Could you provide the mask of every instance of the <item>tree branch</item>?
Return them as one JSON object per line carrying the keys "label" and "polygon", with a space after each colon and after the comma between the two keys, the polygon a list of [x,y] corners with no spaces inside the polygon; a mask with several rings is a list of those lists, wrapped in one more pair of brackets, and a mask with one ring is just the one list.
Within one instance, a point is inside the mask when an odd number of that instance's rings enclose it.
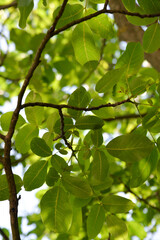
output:
{"label": "tree branch", "polygon": [[0,5],[0,10],[9,9],[7,8],[13,7],[17,7],[17,1],[14,1],[8,4]]}
{"label": "tree branch", "polygon": [[125,184],[123,185],[126,187],[127,191],[131,193],[140,201],[145,203],[145,204],[159,212],[160,212],[160,208],[157,207],[151,204],[145,199],[141,197],[140,197],[134,192]]}
{"label": "tree branch", "polygon": [[59,12],[53,23],[52,27],[47,31],[47,33],[41,43],[39,48],[36,53],[35,57],[26,77],[23,84],[19,94],[18,97],[17,105],[13,113],[10,125],[9,130],[5,138],[5,142],[4,155],[3,164],[5,171],[9,188],[9,193],[10,213],[11,224],[12,234],[12,239],[15,240],[20,240],[20,236],[18,222],[18,202],[16,188],[14,177],[11,166],[10,154],[11,146],[11,140],[14,133],[15,128],[18,118],[21,107],[22,99],[24,95],[26,89],[35,70],[39,64],[41,55],[47,43],[51,37],[51,34],[54,30],[58,21],[62,15],[68,0],[64,0]]}
{"label": "tree branch", "polygon": [[118,102],[114,103],[110,103],[104,104],[94,107],[86,107],[88,108],[82,107],[77,107],[65,104],[55,104],[39,102],[27,103],[21,105],[20,109],[22,109],[28,107],[32,107],[36,106],[47,107],[54,108],[60,110],[64,108],[69,109],[71,109],[79,111],[87,111],[85,112],[89,111],[98,110],[102,108],[111,107],[115,107],[123,104],[128,102],[132,103],[130,99],[131,98],[126,98],[128,99]]}
{"label": "tree branch", "polygon": [[0,133],[0,138],[3,140],[5,140],[5,135],[4,135]]}

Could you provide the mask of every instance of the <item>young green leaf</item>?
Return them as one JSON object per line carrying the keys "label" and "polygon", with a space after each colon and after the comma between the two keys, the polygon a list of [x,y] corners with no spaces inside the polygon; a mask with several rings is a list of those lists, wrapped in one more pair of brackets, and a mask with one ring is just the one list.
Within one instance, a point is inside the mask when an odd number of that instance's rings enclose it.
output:
{"label": "young green leaf", "polygon": [[75,177],[71,176],[68,174],[63,174],[62,178],[62,182],[67,191],[68,191],[78,198],[82,198],[83,199],[88,198],[93,195],[92,189],[91,188],[88,182],[84,179],[80,177]]}
{"label": "young green leaf", "polygon": [[24,187],[26,191],[31,191],[42,186],[45,181],[46,177],[47,171],[48,162],[43,160],[41,161],[39,161],[31,165],[27,171],[25,172],[23,180],[24,184]]}
{"label": "young green leaf", "polygon": [[[103,119],[113,117],[115,116],[115,112],[112,107],[105,107],[103,108],[102,108],[98,110],[92,110],[93,113],[97,116]],[[106,104],[106,100],[105,102],[102,98],[94,98],[90,104],[89,108],[90,107],[97,107],[101,105],[105,105]]]}
{"label": "young green leaf", "polygon": [[67,171],[68,166],[65,160],[61,157],[55,154],[53,155],[52,155],[51,159],[51,163],[52,165],[58,173],[62,174],[64,171]]}
{"label": "young green leaf", "polygon": [[100,93],[106,93],[110,90],[112,90],[112,89],[117,82],[120,81],[123,76],[126,69],[122,67],[124,66],[122,65],[121,64],[122,68],[117,69],[113,69],[109,71],[100,79],[96,85],[96,91]]}
{"label": "young green leaf", "polygon": [[137,73],[137,72],[141,66],[144,59],[144,54],[143,49],[140,43],[138,42],[131,42],[129,43],[128,43],[127,47],[123,54],[118,60],[116,65],[116,69],[117,68],[125,67],[125,69],[127,76],[133,75],[133,74]]}
{"label": "young green leaf", "polygon": [[25,124],[19,131],[15,139],[15,146],[17,150],[21,153],[26,153],[30,148],[30,143],[33,138],[38,136],[38,132],[39,132],[38,128],[34,125],[30,124]]}
{"label": "young green leaf", "polygon": [[[25,112],[27,119],[29,122],[38,126],[41,124],[44,118],[44,111],[43,107],[35,106],[33,107],[29,107],[25,108]],[[32,102],[42,102],[41,96],[39,94],[32,91],[27,95],[25,103]]]}
{"label": "young green leaf", "polygon": [[103,138],[102,131],[101,129],[98,129],[91,132],[91,137],[93,144],[97,147],[101,146],[103,142]]}
{"label": "young green leaf", "polygon": [[69,229],[71,225],[72,219],[72,209],[71,205],[69,201],[68,194],[61,187],[57,186],[51,189],[44,194],[40,203],[42,220],[48,229],[57,233],[66,233]]}
{"label": "young green leaf", "polygon": [[51,167],[49,170],[49,171],[46,177],[46,184],[49,186],[54,186],[55,182],[59,179],[60,175],[59,177],[57,170],[56,172],[55,168]]}
{"label": "young green leaf", "polygon": [[102,128],[102,127],[104,124],[103,120],[95,116],[91,116],[87,115],[89,116],[83,116],[79,118],[76,122],[75,127],[79,129],[85,130],[86,129],[97,129]]}
{"label": "young green leaf", "polygon": [[160,39],[160,26],[158,22],[156,23],[155,23],[148,27],[148,29],[144,32],[143,41],[143,47],[145,52],[150,53],[154,52],[158,49],[160,48],[159,37]]}
{"label": "young green leaf", "polygon": [[122,213],[127,212],[132,209],[133,209],[135,205],[131,200],[115,195],[110,195],[112,196],[107,196],[102,199],[102,203],[104,208],[105,208],[105,210],[110,212],[113,213]]}
{"label": "young green leaf", "polygon": [[107,218],[107,228],[114,240],[127,240],[128,238],[128,232],[127,227],[124,221],[113,215],[108,215]]}
{"label": "young green leaf", "polygon": [[[5,131],[8,131],[9,129],[10,124],[13,112],[7,112],[3,114],[0,119],[2,129]],[[22,126],[26,123],[24,119],[21,115],[19,115],[18,120],[16,125],[16,129],[20,128]]]}
{"label": "young green leaf", "polygon": [[[88,103],[89,105],[90,99],[90,95],[86,90],[85,88],[81,86],[82,87],[77,88],[70,96],[68,103],[68,105],[69,105],[77,107],[87,107]],[[74,118],[76,119],[79,118],[82,113],[82,111],[77,111],[72,109],[68,109],[68,113]]]}
{"label": "young green leaf", "polygon": [[156,168],[158,160],[158,153],[156,148],[154,148],[151,153],[148,157],[143,159],[139,161],[134,162],[132,166],[131,173],[130,187],[132,188],[137,187],[143,184],[148,178],[154,169]]}
{"label": "young green leaf", "polygon": [[[84,5],[78,4],[67,4],[61,18],[60,18],[56,27],[56,28],[60,28],[73,21],[80,18],[82,16],[84,7],[82,6]],[[60,8],[61,7],[58,7],[53,14],[54,18],[56,17],[59,12]]]}
{"label": "young green leaf", "polygon": [[39,156],[43,157],[47,157],[51,155],[52,153],[51,149],[50,148],[46,143],[45,140],[37,137],[35,138],[33,138],[30,145],[32,152]]}
{"label": "young green leaf", "polygon": [[87,233],[88,237],[92,239],[96,237],[101,230],[102,227],[105,219],[105,212],[102,206],[98,204],[97,204],[93,206],[92,207],[87,219]]}
{"label": "young green leaf", "polygon": [[131,133],[132,134],[123,135],[115,138],[108,143],[106,147],[108,152],[113,156],[118,158],[124,161],[128,162],[132,162],[140,160],[148,156],[151,152],[154,146],[154,144],[145,136],[139,134]]}
{"label": "young green leaf", "polygon": [[20,12],[20,16],[19,25],[21,28],[25,28],[26,26],[26,21],[33,8],[34,5],[33,0],[18,0],[18,7]]}
{"label": "young green leaf", "polygon": [[80,229],[82,226],[82,212],[81,208],[75,207],[73,205],[73,214],[72,223],[70,228],[68,232],[68,234],[72,235],[77,236],[79,235]]}
{"label": "young green leaf", "polygon": [[72,42],[75,54],[75,56],[78,62],[82,65],[92,61],[97,62],[99,62],[98,61],[100,57],[99,51],[96,46],[94,40],[92,32],[87,22],[83,22],[83,23],[78,24],[75,28],[72,35]]}
{"label": "young green leaf", "polygon": [[[9,199],[9,189],[7,179],[5,174],[3,175],[1,175],[0,178],[0,201],[6,200]],[[20,177],[19,176],[14,174],[14,178],[16,186],[16,188],[17,194],[21,189],[21,188],[23,185],[23,183]]]}
{"label": "young green leaf", "polygon": [[93,156],[93,160],[91,168],[91,174],[90,172],[91,178],[91,183],[94,185],[96,185],[104,183],[107,177],[109,168],[109,164],[106,156],[104,152],[102,151],[96,150]]}

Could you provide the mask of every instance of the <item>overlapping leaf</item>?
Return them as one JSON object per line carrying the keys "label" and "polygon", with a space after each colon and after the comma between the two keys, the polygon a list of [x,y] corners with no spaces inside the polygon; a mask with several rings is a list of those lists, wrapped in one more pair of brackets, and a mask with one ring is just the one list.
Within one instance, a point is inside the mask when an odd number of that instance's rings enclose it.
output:
{"label": "overlapping leaf", "polygon": [[98,62],[100,55],[98,50],[95,44],[91,29],[89,27],[87,23],[85,21],[84,23],[80,23],[74,30],[72,36],[72,42],[75,54],[75,56],[78,62],[82,65],[83,65],[89,62]]}
{"label": "overlapping leaf", "polygon": [[108,230],[113,238],[115,240],[127,240],[128,238],[128,232],[127,227],[124,221],[113,215],[109,215],[111,216],[107,216],[107,224]]}
{"label": "overlapping leaf", "polygon": [[97,204],[93,206],[92,207],[87,219],[87,231],[88,237],[92,239],[96,237],[101,230],[102,227],[105,219],[105,212],[102,206],[98,204]]}
{"label": "overlapping leaf", "polygon": [[46,143],[45,140],[37,137],[35,138],[33,138],[30,145],[31,146],[31,150],[34,151],[32,152],[39,156],[43,157],[47,157],[51,155],[52,153],[52,152],[50,148]]}
{"label": "overlapping leaf", "polygon": [[72,219],[72,208],[67,194],[63,189],[63,188],[57,186],[47,191],[42,198],[41,203],[40,202],[42,220],[46,226],[46,227],[52,231],[60,233],[64,233],[68,231],[71,225]]}
{"label": "overlapping leaf", "polygon": [[104,124],[103,120],[95,116],[91,116],[87,115],[89,116],[83,116],[79,118],[76,122],[75,127],[76,125],[76,128],[84,130],[87,129],[97,129],[102,128],[102,127]]}

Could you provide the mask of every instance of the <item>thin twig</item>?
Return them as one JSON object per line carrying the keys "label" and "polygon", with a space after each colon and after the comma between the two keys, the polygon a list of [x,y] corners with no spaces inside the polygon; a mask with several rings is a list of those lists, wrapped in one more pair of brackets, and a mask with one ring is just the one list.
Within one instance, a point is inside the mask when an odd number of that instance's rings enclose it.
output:
{"label": "thin twig", "polygon": [[160,212],[160,208],[157,207],[151,204],[145,199],[141,197],[140,197],[134,192],[125,184],[124,184],[128,192],[132,193],[138,200],[145,203],[145,204],[159,212]]}
{"label": "thin twig", "polygon": [[61,124],[61,135],[67,147],[72,151],[72,155],[76,158],[76,156],[74,150],[71,145],[67,140],[65,136],[64,125],[64,117],[62,112],[62,108],[59,108],[59,113]]}
{"label": "thin twig", "polygon": [[104,4],[104,9],[106,9],[109,3],[109,0],[106,0]]}
{"label": "thin twig", "polygon": [[147,114],[145,113],[140,115],[136,114],[130,114],[121,116],[117,116],[113,118],[107,118],[103,119],[103,120],[108,122],[117,120],[121,120],[134,119],[140,118],[145,116]]}

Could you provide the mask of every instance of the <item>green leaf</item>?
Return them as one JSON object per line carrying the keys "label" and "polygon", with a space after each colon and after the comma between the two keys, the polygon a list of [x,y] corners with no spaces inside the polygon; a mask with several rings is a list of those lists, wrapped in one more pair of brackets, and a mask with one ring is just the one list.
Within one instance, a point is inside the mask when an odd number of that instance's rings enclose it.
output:
{"label": "green leaf", "polygon": [[160,26],[157,21],[157,23],[155,23],[148,27],[148,29],[144,32],[143,41],[143,47],[145,52],[150,53],[154,52],[160,48],[159,37],[160,39]]}
{"label": "green leaf", "polygon": [[34,125],[30,124],[27,124],[23,126],[19,131],[15,139],[15,146],[17,150],[21,153],[26,153],[30,148],[30,144],[31,140],[35,137],[38,136],[38,132],[39,132],[38,128]]}
{"label": "green leaf", "polygon": [[[67,132],[68,130],[73,128],[73,120],[70,118],[64,117],[64,132]],[[54,127],[54,132],[58,134],[61,134],[61,123],[60,119],[58,119],[55,124]]]}
{"label": "green leaf", "polygon": [[68,232],[68,234],[72,235],[77,236],[79,235],[80,229],[82,226],[82,212],[81,208],[75,207],[73,207],[73,214],[72,223],[70,228]]}
{"label": "green leaf", "polygon": [[26,21],[33,8],[34,5],[32,0],[18,0],[18,7],[20,12],[20,16],[19,25],[21,28],[25,28],[26,26]]}
{"label": "green leaf", "polygon": [[56,171],[62,174],[62,173],[68,169],[68,166],[65,160],[61,157],[55,154],[51,157],[51,163],[53,167],[54,167]]}
{"label": "green leaf", "polygon": [[[77,19],[78,19],[82,16],[84,7],[82,6],[84,5],[78,4],[67,4],[61,18],[60,18],[56,27],[56,28],[60,28],[71,22],[72,22]],[[55,11],[53,15],[54,17],[55,18],[59,12],[60,8],[59,6]]]}
{"label": "green leaf", "polygon": [[[41,124],[44,118],[44,111],[43,107],[35,106],[33,107],[29,107],[25,108],[25,113],[28,121],[33,124],[37,125],[37,126]],[[39,94],[32,91],[27,95],[25,103],[32,102],[42,102],[42,100]]]}
{"label": "green leaf", "polygon": [[94,185],[98,185],[104,183],[107,177],[109,169],[109,164],[106,156],[104,152],[102,151],[96,150],[93,156],[93,160],[91,168],[91,183]]}
{"label": "green leaf", "polygon": [[141,66],[144,59],[144,54],[143,49],[140,43],[138,42],[132,42],[128,43],[127,47],[123,54],[118,60],[116,66],[116,68],[126,67],[125,68],[127,76],[133,75],[133,74],[137,73],[137,72]]}
{"label": "green leaf", "polygon": [[124,161],[128,162],[132,162],[140,160],[148,156],[152,150],[154,146],[154,144],[145,136],[133,133],[125,135],[123,135],[115,138],[108,143],[106,147],[108,152],[113,156],[119,158]]}
{"label": "green leaf", "polygon": [[32,152],[39,156],[43,157],[47,157],[51,155],[52,153],[51,149],[50,148],[46,143],[45,140],[37,137],[33,138],[30,145]]}
{"label": "green leaf", "polygon": [[[98,110],[92,110],[93,113],[99,117],[103,119],[107,118],[112,117],[116,114],[115,113],[112,107],[106,107],[102,108]],[[107,103],[101,98],[96,98],[94,99],[93,99],[90,105],[90,107],[97,107],[101,105],[105,105]]]}
{"label": "green leaf", "polygon": [[50,148],[53,148],[53,144],[54,134],[51,132],[47,132],[42,136],[44,137],[42,137]]}
{"label": "green leaf", "polygon": [[110,212],[113,213],[122,213],[127,212],[132,209],[133,209],[135,205],[131,200],[115,195],[110,195],[112,196],[107,196],[102,199],[102,203],[104,208],[105,208],[105,210]]}
{"label": "green leaf", "polygon": [[89,116],[83,116],[79,118],[76,122],[75,127],[79,129],[85,130],[86,129],[97,129],[102,128],[102,127],[104,124],[103,120],[95,116],[91,116],[87,115]]}
{"label": "green leaf", "polygon": [[113,179],[110,177],[106,177],[105,181],[101,183],[97,183],[99,184],[93,186],[93,189],[97,191],[100,191],[105,190],[111,187],[113,183]]}
{"label": "green leaf", "polygon": [[93,144],[97,147],[101,146],[103,142],[103,140],[102,129],[98,129],[91,132],[91,137]]}
{"label": "green leaf", "polygon": [[[68,105],[77,107],[81,108],[82,107],[86,108],[90,101],[90,95],[86,90],[85,88],[81,86],[82,87],[77,88],[70,96],[68,103]],[[74,109],[68,109],[68,113],[74,118],[76,119],[79,118],[82,113],[82,111],[72,110]]]}
{"label": "green leaf", "polygon": [[114,240],[128,240],[128,232],[127,227],[124,221],[123,221],[117,217],[113,215],[109,215],[111,216],[107,216],[107,228]]}
{"label": "green leaf", "polygon": [[85,22],[78,24],[75,28],[72,35],[72,42],[75,54],[75,56],[78,62],[82,65],[92,61],[98,62],[100,55],[98,50],[95,44],[91,29],[89,27],[87,23]]}
{"label": "green leaf", "polygon": [[[8,131],[9,129],[9,125],[10,127],[11,120],[13,113],[14,112],[7,112],[3,114],[0,119],[2,129],[5,131]],[[18,120],[16,124],[16,129],[20,128],[20,127],[26,123],[24,119],[21,115],[19,115]]]}
{"label": "green leaf", "polygon": [[[98,16],[87,21],[87,23],[93,32],[97,34],[102,38],[108,39],[112,38],[114,33],[113,30],[113,23],[111,19],[105,14],[102,14]],[[88,8],[85,14],[90,15],[88,14],[92,14],[96,12],[94,9],[89,8],[89,10]]]}
{"label": "green leaf", "polygon": [[[7,180],[6,175],[1,175],[0,178],[0,201],[6,200],[9,199],[9,191],[8,184]],[[19,176],[14,174],[14,178],[16,186],[16,188],[17,194],[21,189],[21,188],[23,185],[23,183],[20,177]]]}
{"label": "green leaf", "polygon": [[57,181],[59,178],[58,172],[54,169],[56,168],[51,167],[49,170],[48,174],[47,172],[46,180],[46,184],[49,186],[54,186],[55,182],[57,182]]}
{"label": "green leaf", "polygon": [[44,161],[39,161],[31,165],[27,171],[25,172],[23,180],[24,184],[24,187],[26,191],[31,191],[42,186],[45,181],[46,177],[47,171],[48,162],[43,160]]}
{"label": "green leaf", "polygon": [[150,77],[146,77],[142,76],[140,77],[136,77],[138,78],[133,77],[129,83],[129,87],[131,91],[132,95],[132,96],[136,96],[141,94],[146,91],[146,89],[149,84],[151,78]]}
{"label": "green leaf", "polygon": [[148,110],[147,114],[143,117],[142,122],[143,126],[145,129],[149,129],[155,125],[159,118],[157,110],[157,108],[153,108],[152,106],[152,108]]}
{"label": "green leaf", "polygon": [[101,230],[102,227],[105,219],[105,212],[102,206],[98,204],[97,204],[93,206],[92,207],[87,219],[87,233],[88,237],[92,239],[96,237]]}
{"label": "green leaf", "polygon": [[139,5],[144,9],[145,13],[150,13],[148,14],[154,13],[152,14],[156,13],[159,13],[160,9],[160,4],[159,0],[153,0],[155,1],[147,0],[138,0]]}
{"label": "green leaf", "polygon": [[[96,85],[96,91],[100,93],[106,93],[110,90],[112,90],[112,89],[117,82],[121,80],[122,76],[123,76],[126,69],[122,68],[118,68],[120,69],[113,69],[109,71],[100,79]],[[121,66],[123,67],[122,63]]]}
{"label": "green leaf", "polygon": [[135,5],[135,0],[122,0],[123,3],[125,7],[128,11],[132,11],[133,12],[135,8],[136,4]]}
{"label": "green leaf", "polygon": [[148,178],[154,169],[156,168],[158,160],[158,154],[156,148],[154,148],[149,156],[145,159],[143,159],[134,163],[133,164],[131,171],[131,177],[132,175],[130,182],[130,187],[133,188],[137,187],[143,184]]}
{"label": "green leaf", "polygon": [[92,189],[91,188],[87,181],[87,180],[84,179],[80,177],[75,176],[77,177],[70,176],[69,174],[63,174],[62,177],[62,182],[67,191],[68,191],[78,198],[82,198],[83,199],[88,198],[93,195]]}
{"label": "green leaf", "polygon": [[71,225],[72,219],[72,208],[70,203],[68,197],[67,193],[60,187],[56,186],[45,193],[40,203],[42,220],[48,229],[57,233],[64,233],[68,231]]}
{"label": "green leaf", "polygon": [[30,44],[31,39],[30,39],[31,37],[29,33],[21,29],[13,28],[10,33],[10,40],[14,42],[16,46],[16,49],[20,51],[26,52],[28,51],[28,47]]}

